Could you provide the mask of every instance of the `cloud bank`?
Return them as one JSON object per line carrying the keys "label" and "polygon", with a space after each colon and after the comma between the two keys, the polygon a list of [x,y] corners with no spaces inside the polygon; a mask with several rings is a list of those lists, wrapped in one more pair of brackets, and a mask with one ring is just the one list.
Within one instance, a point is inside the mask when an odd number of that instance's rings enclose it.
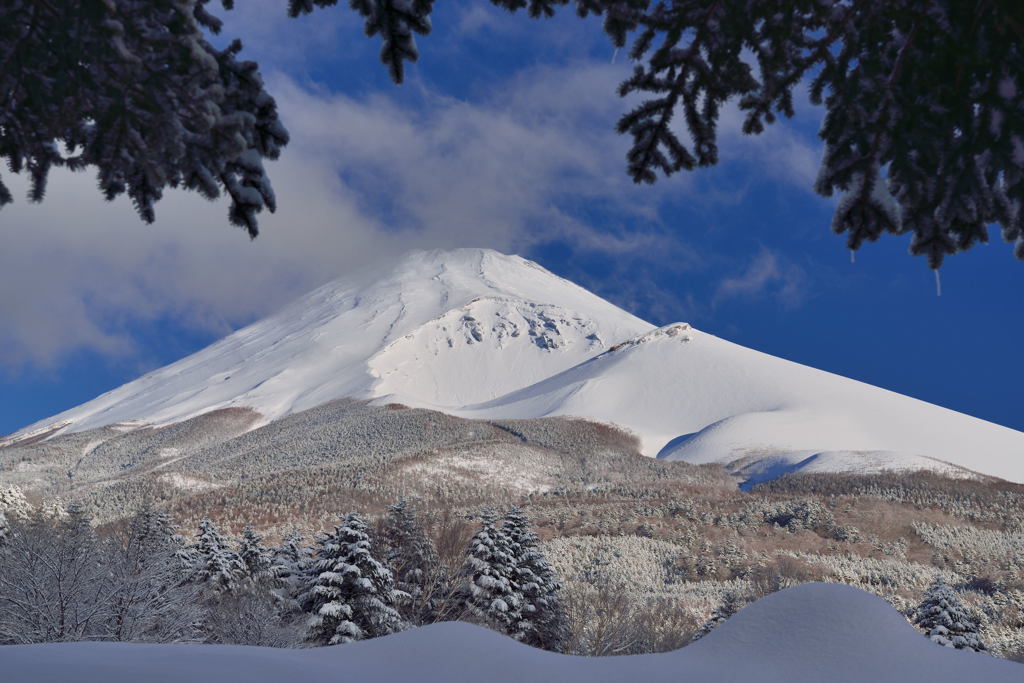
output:
{"label": "cloud bank", "polygon": [[[270,82],[294,140],[270,169],[281,209],[261,218],[262,235],[252,242],[226,222],[226,202],[207,202],[194,195],[171,191],[157,207],[157,223],[142,225],[126,201],[103,202],[89,173],[54,172],[45,201],[37,206],[22,200],[0,212],[4,235],[0,274],[0,364],[50,366],[80,348],[116,355],[133,352],[131,324],[170,316],[193,328],[219,333],[264,314],[313,287],[359,265],[416,247],[486,246],[520,252],[553,234],[567,235],[589,249],[620,251],[646,247],[643,237],[611,238],[572,216],[573,203],[594,201],[622,215],[650,212],[649,194],[641,199],[620,169],[622,142],[608,128],[618,73],[610,66],[581,65],[563,69],[540,69],[504,84],[480,102],[468,103],[425,92],[422,105],[410,111],[385,94],[359,99],[307,89],[281,74]],[[13,176],[11,185],[24,191],[26,185]]]}
{"label": "cloud bank", "polygon": [[[114,357],[137,354],[136,329],[166,319],[204,333],[219,335],[270,312],[312,288],[355,267],[383,260],[411,248],[481,246],[522,253],[552,241],[569,245],[574,253],[605,255],[619,264],[609,277],[621,305],[640,304],[657,311],[659,293],[652,277],[636,274],[647,261],[667,259],[683,268],[698,267],[703,255],[660,218],[663,206],[695,193],[693,180],[685,175],[647,187],[635,187],[623,171],[627,140],[613,132],[613,124],[626,105],[614,94],[629,65],[585,60],[516,70],[466,99],[452,98],[421,82],[356,97],[328,91],[307,75],[336,48],[332,42],[359,29],[357,18],[344,11],[326,11],[280,29],[284,10],[273,0],[261,0],[228,16],[226,35],[244,35],[262,63],[286,70],[267,79],[293,138],[280,160],[270,166],[280,211],[261,217],[261,236],[252,242],[226,221],[227,204],[172,190],[157,206],[157,223],[142,225],[127,201],[103,202],[90,173],[53,172],[46,200],[39,206],[22,200],[0,211],[3,239],[0,266],[0,369],[53,368],[76,351],[87,350]],[[795,134],[773,130],[753,147],[736,146],[738,123],[723,114],[723,158],[788,168],[783,177],[807,185],[809,147]],[[492,25],[495,16],[465,13],[457,31],[478,31]],[[363,69],[377,47],[361,37],[352,47]],[[725,282],[720,289],[724,298],[741,295],[749,289]],[[5,180],[24,197],[25,183],[7,173]],[[297,29],[306,40],[293,40]]]}

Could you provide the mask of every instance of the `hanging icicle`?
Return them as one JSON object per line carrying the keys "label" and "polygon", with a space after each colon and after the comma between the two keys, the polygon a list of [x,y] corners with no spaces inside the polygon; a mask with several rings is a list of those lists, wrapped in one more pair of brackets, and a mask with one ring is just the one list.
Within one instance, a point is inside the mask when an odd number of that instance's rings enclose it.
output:
{"label": "hanging icicle", "polygon": [[935,269],[934,271],[936,291],[936,296],[940,298],[942,294],[941,279],[939,269]]}
{"label": "hanging icicle", "polygon": [[620,49],[616,47],[613,52],[612,58],[611,59],[611,63],[615,65],[617,57],[619,50]]}
{"label": "hanging icicle", "polygon": [[856,251],[852,249],[850,251],[850,260],[851,264],[855,264],[856,262]]}

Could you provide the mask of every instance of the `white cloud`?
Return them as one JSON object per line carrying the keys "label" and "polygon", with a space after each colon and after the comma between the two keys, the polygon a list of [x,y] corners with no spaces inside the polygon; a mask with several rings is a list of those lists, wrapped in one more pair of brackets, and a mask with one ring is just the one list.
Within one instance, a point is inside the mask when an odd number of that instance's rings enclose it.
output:
{"label": "white cloud", "polygon": [[787,261],[775,252],[762,248],[740,275],[722,280],[717,287],[712,302],[714,307],[729,299],[771,297],[787,308],[799,305],[806,297],[806,273],[797,265]]}
{"label": "white cloud", "polygon": [[[193,195],[171,192],[158,204],[156,225],[141,225],[127,201],[103,202],[90,175],[54,172],[44,204],[20,202],[0,210],[4,241],[0,263],[0,367],[55,366],[72,352],[87,348],[112,356],[138,354],[130,331],[135,323],[168,317],[198,330],[219,334],[269,312],[320,283],[375,260],[415,247],[487,246],[520,253],[544,242],[561,241],[579,252],[607,254],[617,259],[617,276],[635,285],[620,296],[654,310],[658,305],[634,273],[646,263],[669,261],[684,269],[698,267],[704,256],[660,220],[666,202],[693,195],[693,177],[684,173],[650,187],[634,187],[623,169],[628,139],[613,133],[613,123],[628,106],[614,94],[629,65],[587,61],[529,68],[490,85],[471,102],[444,96],[418,82],[358,99],[316,89],[306,75],[315,62],[321,68],[338,54],[341,37],[354,44],[343,68],[381,68],[376,59],[377,44],[361,36],[358,17],[343,8],[319,12],[294,24],[277,0],[256,0],[225,15],[225,37],[244,36],[248,55],[291,74],[268,79],[293,138],[280,161],[269,165],[281,210],[261,219],[262,235],[252,243],[226,222],[227,202],[208,203]],[[788,175],[803,183],[812,158],[799,137],[785,130],[741,150],[727,134],[722,158],[789,168]],[[527,29],[552,26],[516,17]],[[25,186],[7,173],[4,178],[16,190]]]}
{"label": "white cloud", "polygon": [[[586,249],[621,252],[645,248],[648,238],[633,236],[616,239],[593,230],[560,206],[564,200],[601,202],[613,214],[648,214],[650,194],[634,188],[621,170],[620,141],[609,128],[607,110],[615,106],[613,87],[617,77],[607,66],[545,69],[498,86],[491,97],[474,104],[427,93],[424,105],[414,111],[383,94],[363,100],[311,92],[285,77],[272,78],[272,87],[294,140],[270,169],[281,208],[277,215],[261,217],[262,236],[252,242],[226,223],[226,202],[208,203],[193,195],[171,191],[157,207],[157,224],[141,225],[127,201],[103,202],[89,175],[54,172],[45,203],[31,206],[22,200],[1,210],[6,239],[0,263],[0,365],[58,364],[66,354],[84,348],[107,354],[133,353],[130,323],[171,316],[197,329],[218,333],[268,312],[318,284],[374,259],[415,247],[489,246],[508,251],[522,250],[553,235],[570,235]],[[574,95],[564,99],[545,94],[560,87]],[[25,187],[8,175],[11,186]]]}
{"label": "white cloud", "polygon": [[457,34],[468,35],[476,34],[482,31],[507,31],[511,25],[498,9],[488,3],[473,2],[460,8],[458,23],[455,28]]}
{"label": "white cloud", "polygon": [[794,89],[796,120],[788,120],[780,116],[775,123],[767,125],[763,133],[756,135],[745,135],[742,131],[742,125],[745,115],[733,99],[723,106],[718,126],[719,135],[720,157],[723,163],[739,161],[754,165],[762,170],[767,177],[812,194],[821,158],[821,144],[810,131],[817,123],[818,118],[824,114],[822,108],[812,106],[806,95],[806,88],[798,87]]}

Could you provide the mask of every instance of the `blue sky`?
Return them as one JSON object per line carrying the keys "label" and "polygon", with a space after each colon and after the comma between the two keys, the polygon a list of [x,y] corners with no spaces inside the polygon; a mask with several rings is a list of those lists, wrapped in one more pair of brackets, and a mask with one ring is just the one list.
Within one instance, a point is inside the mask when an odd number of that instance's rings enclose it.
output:
{"label": "blue sky", "polygon": [[626,106],[613,92],[629,64],[613,51],[595,23],[566,16],[540,23],[471,1],[438,3],[434,34],[418,41],[423,55],[402,87],[393,87],[377,58],[378,43],[363,37],[359,19],[342,7],[287,21],[281,0],[256,0],[229,14],[224,36],[242,36],[247,54],[259,60],[294,140],[271,170],[281,210],[262,221],[263,235],[253,243],[225,222],[226,205],[172,192],[159,206],[156,225],[141,226],[126,202],[103,203],[88,175],[55,175],[44,205],[17,204],[0,212],[6,240],[0,267],[0,434],[69,408],[201,347],[357,265],[413,247],[487,246],[523,254],[657,324],[681,320],[747,346],[1024,430],[1019,357],[1024,328],[1018,293],[1024,290],[1024,269],[994,232],[992,244],[952,258],[942,270],[942,297],[925,262],[907,255],[908,238],[890,237],[862,249],[853,264],[842,239],[829,232],[832,203],[810,191],[820,151],[815,135],[821,112],[803,102],[796,117],[754,139],[740,135],[734,110],[725,110],[720,128],[722,161],[718,166],[637,188],[624,173],[625,142],[611,130]]}

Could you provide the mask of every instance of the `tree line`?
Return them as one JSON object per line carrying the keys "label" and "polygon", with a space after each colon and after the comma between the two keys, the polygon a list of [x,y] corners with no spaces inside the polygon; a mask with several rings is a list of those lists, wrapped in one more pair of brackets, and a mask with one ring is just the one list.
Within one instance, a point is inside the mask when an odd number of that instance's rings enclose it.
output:
{"label": "tree line", "polygon": [[123,526],[100,537],[83,508],[74,504],[65,509],[7,511],[0,535],[0,644],[16,644],[84,640],[169,642],[192,641],[279,646],[340,644],[394,633],[409,627],[449,620],[465,620],[484,625],[533,646],[560,651],[568,638],[569,624],[559,596],[561,585],[539,547],[539,541],[523,511],[515,507],[501,515],[485,510],[460,567],[451,568],[441,561],[412,504],[403,500],[390,507],[377,529],[371,529],[359,514],[351,513],[307,544],[296,530],[285,535],[277,545],[268,545],[251,525],[232,543],[211,519],[202,519],[193,542],[186,541],[168,513],[147,504]]}
{"label": "tree line", "polygon": [[[4,512],[0,511],[0,645],[85,640],[228,643],[285,647],[343,644],[441,621],[464,620],[483,625],[535,647],[564,652],[573,650],[574,631],[580,628],[561,593],[561,583],[539,547],[539,541],[523,511],[515,506],[502,516],[485,509],[457,567],[443,561],[409,501],[396,502],[373,529],[355,512],[342,517],[333,529],[320,532],[310,544],[294,529],[273,546],[249,525],[232,541],[207,517],[200,522],[193,542],[185,540],[169,513],[146,504],[132,519],[100,537],[81,505],[32,508],[16,490],[0,491]],[[980,619],[940,576],[908,617],[932,641],[948,647],[985,651]],[[728,590],[710,618],[693,633],[692,641],[705,636],[755,597]]]}

